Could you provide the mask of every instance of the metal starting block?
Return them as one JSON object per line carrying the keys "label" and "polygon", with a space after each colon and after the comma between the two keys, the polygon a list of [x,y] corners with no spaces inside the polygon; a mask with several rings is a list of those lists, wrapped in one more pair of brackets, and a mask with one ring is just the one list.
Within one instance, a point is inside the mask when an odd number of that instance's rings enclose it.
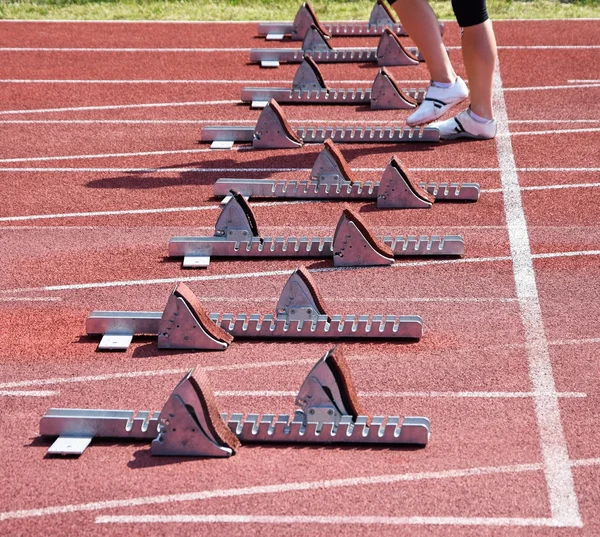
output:
{"label": "metal starting block", "polygon": [[[297,13],[293,22],[279,22],[261,23],[258,27],[258,36],[265,36],[267,40],[281,40],[288,34],[293,41],[302,41],[310,27],[314,25],[321,28],[325,34],[333,36],[360,37],[380,35],[385,28],[389,28],[401,37],[407,35],[402,26],[396,22],[396,17],[390,8],[381,0],[377,0],[372,10],[368,21],[330,22],[320,23],[313,8],[308,2],[304,2]],[[443,35],[444,25],[440,21],[440,31]]]}
{"label": "metal starting block", "polygon": [[398,159],[394,155],[383,173],[382,179],[378,182],[358,181],[342,154],[331,140],[326,140],[323,148],[315,161],[308,180],[304,181],[287,180],[222,178],[217,180],[213,187],[215,197],[224,197],[223,202],[229,201],[231,189],[239,192],[247,201],[250,197],[263,198],[345,200],[377,200],[377,206],[383,208],[431,208],[434,202],[445,201],[475,202],[479,199],[480,187],[478,183],[433,183],[417,182],[411,179]]}
{"label": "metal starting block", "polygon": [[[168,251],[169,257],[184,257],[184,269],[200,266],[193,262],[187,262],[188,257],[194,258],[200,256],[208,260],[212,257],[302,258],[333,258],[333,266],[367,266],[390,265],[394,262],[394,257],[409,256],[460,256],[464,254],[464,241],[462,237],[454,235],[444,236],[402,236],[377,238],[371,233],[366,224],[355,212],[347,208],[343,210],[333,237],[261,237],[257,230],[253,212],[243,196],[234,191],[230,191],[231,197],[218,217],[214,235],[210,237],[173,237],[169,240]],[[390,203],[396,203],[397,198],[394,193]],[[426,193],[430,201],[434,198]]]}
{"label": "metal starting block", "polygon": [[410,444],[425,446],[430,439],[430,421],[425,417],[366,416],[358,404],[358,396],[354,388],[347,363],[339,348],[334,348],[321,358],[309,373],[298,393],[296,404],[299,408],[293,416],[265,414],[219,414],[208,379],[202,371],[189,371],[179,383],[160,412],[117,410],[69,409],[52,408],[40,419],[40,436],[58,437],[47,452],[54,455],[81,455],[94,438],[143,439],[151,440],[151,454],[163,456],[228,457],[236,453],[243,443],[293,443],[317,445],[340,444],[352,444],[387,446]]}
{"label": "metal starting block", "polygon": [[[110,334],[145,335],[158,336],[158,348],[197,350],[225,350],[213,344],[213,339],[224,338],[220,333],[228,334],[227,344],[235,338],[290,338],[313,339],[372,338],[395,339],[399,338],[420,339],[423,331],[422,320],[420,316],[376,315],[335,315],[329,314],[322,298],[308,271],[302,267],[291,275],[283,289],[274,314],[255,314],[207,313],[188,287],[180,283],[172,293],[163,312],[93,311],[87,318],[86,329],[87,335],[102,335],[98,350],[125,350],[121,347],[110,348]],[[186,314],[175,315],[172,304],[185,295],[188,303],[194,303],[193,319],[198,323],[202,320],[203,329],[212,337],[198,337],[193,324],[185,321]],[[163,323],[163,318],[168,318],[169,326]]]}
{"label": "metal starting block", "polygon": [[383,66],[378,73],[371,88],[350,88],[332,89],[327,86],[319,69],[310,56],[306,56],[297,71],[293,80],[291,89],[283,88],[256,87],[242,88],[241,102],[250,103],[253,108],[264,108],[272,98],[279,103],[347,105],[370,104],[371,109],[414,109],[424,99],[427,89],[423,88],[415,89],[401,89],[387,69]]}
{"label": "metal starting block", "polygon": [[301,63],[305,55],[310,55],[318,63],[368,63],[375,62],[380,66],[399,66],[418,65],[423,59],[419,51],[414,47],[404,47],[399,38],[388,27],[383,30],[377,48],[368,47],[364,48],[351,47],[345,48],[333,48],[329,42],[329,37],[318,27],[313,25],[307,32],[300,49],[279,48],[273,49],[262,48],[250,50],[250,63],[260,63],[262,67],[277,67],[282,63]]}
{"label": "metal starting block", "polygon": [[439,142],[440,138],[438,129],[430,127],[392,127],[370,126],[340,127],[319,127],[299,126],[295,132],[287,121],[281,108],[273,98],[261,112],[255,127],[235,126],[205,126],[201,132],[201,142],[211,142],[211,148],[231,148],[235,142],[251,142],[253,147],[261,149],[290,148],[302,147],[306,143],[322,143],[329,138],[338,143],[390,143],[413,142]]}

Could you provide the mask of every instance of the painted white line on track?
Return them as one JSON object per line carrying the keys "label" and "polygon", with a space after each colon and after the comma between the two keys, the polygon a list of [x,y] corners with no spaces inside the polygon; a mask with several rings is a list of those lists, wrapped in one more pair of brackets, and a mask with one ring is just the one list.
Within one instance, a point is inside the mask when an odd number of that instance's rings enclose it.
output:
{"label": "painted white line on track", "polygon": [[[87,84],[91,85],[96,84],[220,84],[234,85],[239,84],[255,84],[260,85],[285,84],[291,86],[292,80],[274,80],[256,79],[248,80],[226,79],[187,80],[179,79],[128,79],[124,80],[112,79],[0,79],[0,84]],[[328,84],[372,84],[374,80],[328,80]],[[395,79],[398,84],[429,84],[429,80],[407,79],[401,80]]]}
{"label": "painted white line on track", "polygon": [[408,516],[404,517],[382,516],[353,516],[345,515],[339,516],[333,515],[319,516],[297,515],[214,515],[204,514],[200,515],[118,515],[97,516],[95,520],[96,524],[180,524],[184,523],[203,524],[250,524],[254,526],[259,525],[296,525],[305,527],[313,525],[360,526],[403,526],[407,525],[426,526],[481,526],[504,527],[565,527],[562,523],[550,518],[512,518],[492,517]]}
{"label": "painted white line on track", "polygon": [[[0,290],[0,294],[17,294],[27,292],[63,291],[89,289],[138,286],[169,284],[180,282],[191,282],[225,280],[246,279],[251,278],[281,276],[289,276],[294,270],[285,270],[200,276],[138,280],[132,280],[112,281],[57,285],[38,287]],[[390,268],[406,268],[428,266],[498,262],[505,262],[513,260],[510,256],[500,256],[496,257],[487,257],[422,261],[406,262],[396,262]],[[600,250],[593,251],[563,252],[536,254],[530,255],[531,259],[584,256],[593,256],[600,255]],[[365,267],[328,267],[324,268],[311,269],[310,272],[315,273],[337,272],[361,270],[365,270]]]}
{"label": "painted white line on track", "polygon": [[[87,154],[79,155],[57,156],[35,157],[0,159],[0,162],[5,163],[44,161],[73,160],[84,159],[82,160],[101,158],[125,158],[143,156],[156,156],[169,155],[186,154],[209,153],[215,151],[208,148],[200,148],[198,149],[173,150],[151,151],[128,153]],[[232,151],[242,151],[246,149],[242,147],[234,147]],[[178,168],[171,168],[176,170]]]}
{"label": "painted white line on track", "polygon": [[509,120],[508,123],[511,124],[536,124],[540,123],[544,124],[561,123],[569,124],[576,123],[600,123],[600,119],[553,119],[549,118],[547,119],[540,119],[518,120]]}
{"label": "painted white line on track", "polygon": [[[556,390],[538,293],[527,224],[522,202],[521,191],[509,129],[508,116],[498,61],[494,76],[493,102],[496,113],[499,136],[496,141],[496,145],[505,205],[505,213],[513,264],[513,271],[517,297],[520,301],[521,319],[524,330],[528,357],[529,377],[535,393],[555,393]],[[534,408],[540,436],[540,446],[544,462],[544,470],[552,519],[565,526],[579,527],[583,525],[579,511],[579,506],[569,461],[567,446],[561,422],[559,400],[555,397],[542,396],[534,398]]]}
{"label": "painted white line on track", "polygon": [[[261,277],[290,276],[295,271],[290,270],[281,270],[247,273],[240,273],[204,276],[196,276],[139,280],[113,281],[58,285],[30,288],[24,288],[5,290],[0,290],[0,294],[16,294],[28,292],[65,291],[74,290],[152,285],[171,284],[179,282],[189,282],[244,279]],[[510,261],[512,257],[507,256],[503,257],[474,258],[405,262],[392,264],[392,268],[400,268],[455,264],[465,264]],[[311,273],[338,272],[360,270],[365,270],[365,267],[329,267],[325,268],[310,269]]]}
{"label": "painted white line on track", "polygon": [[508,133],[508,136],[514,137],[515,136],[528,136],[537,135],[560,134],[588,133],[591,132],[600,132],[600,128],[581,128],[579,129],[558,129],[537,131],[517,132]]}
{"label": "painted white line on track", "polygon": [[[503,399],[525,399],[537,397],[538,394],[531,392],[500,392],[462,391],[456,392],[448,391],[444,392],[438,391],[421,392],[413,391],[402,392],[380,391],[374,391],[372,392],[358,392],[358,396],[362,397],[385,398],[446,398]],[[216,391],[213,395],[221,397],[296,397],[298,392],[294,391],[255,390],[251,391],[233,390],[227,391]],[[568,398],[586,398],[587,394],[580,392],[559,392],[557,393],[545,394],[549,397]]]}
{"label": "painted white line on track", "polygon": [[0,390],[0,396],[5,397],[48,397],[52,396],[57,395],[58,392],[52,391],[24,391],[4,390]]}
{"label": "painted white line on track", "polygon": [[156,505],[200,501],[212,499],[274,494],[281,494],[286,492],[313,491],[351,487],[369,486],[396,483],[435,480],[456,479],[479,476],[537,472],[543,469],[543,465],[538,463],[518,465],[445,470],[428,472],[378,475],[303,482],[294,482],[225,489],[218,489],[153,496],[147,496],[82,503],[12,511],[0,512],[0,521],[104,510],[108,509],[125,508],[147,505]]}
{"label": "painted white line on track", "polygon": [[544,86],[517,87],[504,88],[504,91],[512,92],[523,91],[534,91],[555,90],[559,90],[568,89],[570,90],[578,88],[600,88],[600,83],[597,84],[594,83],[590,84],[582,84],[574,85],[576,84],[566,85]]}
{"label": "painted white line on track", "polygon": [[570,84],[573,83],[577,84],[578,83],[596,83],[600,84],[600,79],[570,79],[566,81]]}
{"label": "painted white line on track", "polygon": [[[77,213],[65,213],[50,215],[33,215],[5,217],[0,217],[0,222],[21,221],[61,218],[87,217],[106,216],[166,213],[175,212],[192,212],[214,210],[220,210],[223,208],[219,205],[213,206],[200,206],[184,207],[130,210],[104,211]],[[294,201],[261,202],[251,203],[251,207],[268,207],[282,205],[291,205],[311,203],[315,201],[312,200],[298,200]]]}
{"label": "painted white line on track", "polygon": [[[82,52],[87,53],[91,52],[96,53],[223,53],[221,52],[233,53],[250,52],[253,48],[237,47],[182,47],[178,48],[174,47],[91,47],[0,47],[0,52],[54,52],[69,53],[73,52],[77,53]],[[600,49],[600,45],[525,45],[521,46],[515,45],[501,45],[497,47],[500,50],[591,50]],[[343,49],[360,50],[373,47],[343,47]],[[445,47],[450,50],[460,50],[462,47],[454,45]],[[291,48],[300,49],[299,45]]]}
{"label": "painted white line on track", "polygon": [[[200,168],[178,167],[150,168],[115,167],[43,167],[39,168],[25,167],[0,167],[0,173],[112,173],[161,174],[190,173],[292,173],[309,172],[310,168],[246,168],[242,167],[228,168]],[[423,172],[472,173],[499,172],[499,168],[411,168],[412,171]],[[597,173],[600,168],[518,168],[517,171],[535,173],[541,172],[558,173]],[[376,173],[381,173],[385,168],[353,168],[355,172]],[[569,188],[569,185],[551,185],[536,187],[522,187],[522,189],[536,189]],[[597,183],[587,183],[583,184],[575,184],[571,187],[592,186]],[[481,192],[497,192],[499,189],[485,189]]]}
{"label": "painted white line on track", "polygon": [[535,259],[550,259],[564,257],[592,256],[596,256],[600,255],[600,250],[589,250],[587,251],[575,251],[565,252],[543,253],[534,254],[531,256]]}
{"label": "painted white line on track", "polygon": [[[288,276],[292,274],[293,270],[280,270],[260,272],[197,276],[140,280],[131,280],[96,282],[73,284],[56,285],[40,287],[24,288],[0,290],[0,294],[17,294],[27,292],[63,291],[89,289],[138,286],[169,284],[180,282],[191,282],[245,279],[263,277]],[[428,266],[500,262],[512,261],[512,256],[499,256],[495,257],[485,257],[405,262],[395,262],[390,268],[407,268]],[[529,255],[532,259],[539,258],[570,257],[592,255],[600,255],[600,251],[562,252]],[[327,267],[323,268],[309,269],[310,273],[322,273],[365,270],[365,267]]]}
{"label": "painted white line on track", "polygon": [[[600,186],[600,183],[576,183],[574,184],[543,185],[527,186],[521,188],[522,191],[536,191],[557,190],[579,188],[596,188]],[[498,193],[502,192],[502,188],[498,189],[480,189],[482,194]]]}
{"label": "painted white line on track", "polygon": [[555,340],[549,341],[549,344],[555,346],[583,345],[592,344],[600,344],[600,338],[582,338],[580,339],[569,339]]}
{"label": "painted white line on track", "polygon": [[[125,125],[182,124],[230,124],[234,125],[241,124],[256,124],[256,119],[245,120],[241,119],[226,120],[224,119],[196,119],[192,120],[180,119],[83,119],[30,120],[30,119],[23,120],[0,120],[0,124],[5,124],[9,125],[14,124],[18,125],[22,124],[45,125],[108,125],[121,124]],[[600,120],[567,120],[545,119],[543,120],[512,120],[508,123],[517,124],[563,124],[586,123],[600,123]],[[324,119],[312,119],[308,120],[300,119],[288,120],[288,123],[298,123],[327,124],[332,123],[332,120]],[[390,119],[388,120],[378,119],[377,124],[397,124],[398,120]],[[342,120],[336,119],[335,124],[357,124],[356,120]]]}
{"label": "painted white line on track", "polygon": [[235,47],[225,48],[205,48],[201,47],[195,48],[188,47],[176,48],[168,47],[158,48],[146,47],[148,48],[136,47],[96,47],[92,48],[86,47],[0,47],[0,52],[76,52],[119,53],[218,53],[223,52],[234,53],[249,52],[252,48],[239,48]]}
{"label": "painted white line on track", "polygon": [[600,464],[600,458],[591,458],[589,459],[572,460],[571,462],[571,466],[574,467],[580,467],[599,466]]}
{"label": "painted white line on track", "polygon": [[215,101],[198,101],[186,102],[164,103],[151,103],[133,104],[113,105],[91,106],[71,107],[36,109],[8,110],[0,110],[0,115],[24,114],[37,113],[48,113],[71,112],[84,111],[107,110],[136,109],[134,108],[165,108],[172,107],[195,106],[215,105],[226,104],[239,104],[240,100],[219,100]]}
{"label": "painted white line on track", "polygon": [[64,300],[60,297],[0,297],[0,302],[58,302]]}

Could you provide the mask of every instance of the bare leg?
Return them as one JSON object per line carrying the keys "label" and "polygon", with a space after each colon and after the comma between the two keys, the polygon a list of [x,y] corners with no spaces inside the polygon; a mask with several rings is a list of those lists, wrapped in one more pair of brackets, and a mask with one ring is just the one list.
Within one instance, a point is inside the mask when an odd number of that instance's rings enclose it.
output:
{"label": "bare leg", "polygon": [[444,83],[453,83],[456,79],[456,74],[451,64],[440,34],[438,20],[427,0],[398,0],[392,5],[398,15],[403,26],[420,51],[430,72],[431,80]]}
{"label": "bare leg", "polygon": [[494,72],[497,59],[497,52],[496,43],[491,21],[487,20],[479,25],[464,27],[461,41],[463,57],[469,82],[472,111],[479,116],[488,119],[493,119],[492,99]]}

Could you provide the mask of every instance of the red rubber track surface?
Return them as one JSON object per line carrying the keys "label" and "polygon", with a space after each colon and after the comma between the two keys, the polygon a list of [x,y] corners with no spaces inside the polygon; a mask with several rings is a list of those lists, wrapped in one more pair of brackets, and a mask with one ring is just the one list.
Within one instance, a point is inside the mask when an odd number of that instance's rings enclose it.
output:
{"label": "red rubber track surface", "polygon": [[[78,460],[45,456],[51,440],[38,437],[39,419],[49,407],[159,409],[185,370],[197,364],[206,368],[222,412],[292,412],[295,393],[313,364],[334,342],[234,341],[225,353],[159,352],[151,339],[137,339],[126,353],[95,353],[98,340],[85,335],[84,321],[91,309],[161,311],[177,279],[184,278],[209,311],[271,313],[295,260],[213,260],[207,271],[190,271],[166,257],[168,239],[175,235],[211,235],[219,210],[211,185],[220,177],[305,178],[320,148],[311,144],[300,150],[211,151],[197,140],[207,122],[251,125],[259,113],[236,102],[245,81],[273,80],[273,85],[289,85],[297,66],[265,70],[247,62],[249,47],[299,45],[269,44],[255,37],[256,24],[0,22],[0,180],[4,201],[0,207],[0,318],[0,407],[3,429],[0,445],[5,479],[0,494],[0,533],[8,535],[57,534],[310,535],[598,535],[600,531],[600,387],[599,182],[600,81],[591,66],[599,65],[599,21],[508,21],[495,23],[514,170],[499,158],[502,140],[421,145],[342,145],[341,150],[359,177],[375,181],[395,153],[418,180],[480,182],[483,196],[476,204],[438,204],[428,211],[379,211],[370,203],[351,203],[378,235],[461,234],[466,240],[464,260],[401,260],[393,267],[330,271],[331,261],[306,260],[325,299],[335,313],[419,314],[425,321],[425,335],[419,343],[351,341],[344,347],[363,406],[374,415],[429,416],[433,438],[425,449],[374,449],[244,446],[230,460],[152,459],[148,444],[95,441]],[[253,204],[262,235],[332,236],[342,207],[329,202]],[[512,245],[530,244],[535,280],[533,294],[520,290],[508,226],[513,222],[501,178],[512,171],[517,174],[526,227]],[[287,106],[284,111],[293,124],[345,121],[403,124],[407,111],[374,112],[362,107]],[[374,65],[322,65],[325,80],[362,81],[337,86],[369,87],[377,69]],[[195,515],[193,523],[139,519],[125,523],[100,523],[106,515],[181,515]],[[392,69],[403,87],[424,87],[429,74],[423,66]],[[457,25],[448,22],[445,37],[456,71],[464,77]],[[542,338],[532,340],[532,320],[521,316],[538,294]],[[376,46],[373,39],[337,39],[334,46]],[[556,391],[533,395],[540,377]],[[542,431],[555,412],[560,426],[549,434]],[[184,47],[189,51],[128,50]],[[99,83],[142,79],[153,83]],[[69,48],[122,50],[39,50]]]}

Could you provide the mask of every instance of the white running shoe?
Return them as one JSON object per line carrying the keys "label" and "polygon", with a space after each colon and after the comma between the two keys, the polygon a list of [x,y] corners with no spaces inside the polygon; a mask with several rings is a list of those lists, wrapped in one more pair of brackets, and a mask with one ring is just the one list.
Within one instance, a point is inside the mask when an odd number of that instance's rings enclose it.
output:
{"label": "white running shoe", "polygon": [[475,119],[471,115],[470,107],[456,116],[447,120],[433,123],[428,126],[436,128],[440,131],[440,138],[448,140],[459,138],[465,138],[486,140],[495,138],[496,132],[496,120],[492,119],[484,123]]}
{"label": "white running shoe", "polygon": [[453,106],[465,100],[469,93],[466,84],[462,78],[458,77],[455,82],[450,88],[444,88],[433,85],[430,85],[423,101],[416,111],[407,118],[406,123],[410,126],[415,126],[428,123],[440,117]]}

